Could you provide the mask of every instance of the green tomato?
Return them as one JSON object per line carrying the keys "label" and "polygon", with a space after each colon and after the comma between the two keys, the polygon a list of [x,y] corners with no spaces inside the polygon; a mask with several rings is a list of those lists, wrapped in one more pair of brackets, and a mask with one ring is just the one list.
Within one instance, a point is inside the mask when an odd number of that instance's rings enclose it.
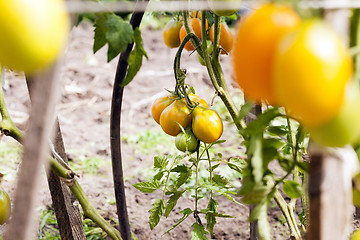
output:
{"label": "green tomato", "polygon": [[186,131],[185,133],[183,132],[179,133],[176,137],[175,141],[175,145],[177,149],[183,152],[187,152],[185,151],[191,152],[191,153],[196,151],[198,147],[198,141],[194,134],[190,131]]}
{"label": "green tomato", "polygon": [[216,15],[221,16],[230,16],[234,14],[240,10],[238,9],[221,10],[216,10],[216,7],[214,2],[223,1],[225,5],[229,3],[225,3],[233,0],[208,0],[208,1],[210,8]]}
{"label": "green tomato", "polygon": [[11,213],[11,204],[10,199],[7,193],[0,187],[0,225],[4,224],[9,218]]}
{"label": "green tomato", "polygon": [[[213,49],[213,45],[211,41],[209,40],[207,40],[207,49],[210,56],[212,55]],[[206,66],[205,61],[200,55],[201,54],[197,53],[198,60],[201,65]]]}
{"label": "green tomato", "polygon": [[347,89],[345,98],[343,103],[338,114],[332,119],[328,122],[320,126],[320,127],[308,129],[310,133],[311,138],[316,142],[322,145],[332,147],[342,147],[348,144],[352,144],[359,139],[360,135],[360,96],[359,89],[354,86],[348,86],[351,87]]}
{"label": "green tomato", "polygon": [[64,0],[13,0],[9,1],[1,0],[0,5],[1,12],[0,17],[0,64],[5,65],[10,68],[16,70],[22,70],[28,73],[44,68],[53,62],[64,47],[68,37],[69,27],[69,19]]}

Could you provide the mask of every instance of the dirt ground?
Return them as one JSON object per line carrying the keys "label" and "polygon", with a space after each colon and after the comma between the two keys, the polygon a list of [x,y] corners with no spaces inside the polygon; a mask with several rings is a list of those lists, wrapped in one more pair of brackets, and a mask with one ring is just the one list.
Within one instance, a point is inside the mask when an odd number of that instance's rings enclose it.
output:
{"label": "dirt ground", "polygon": [[[82,24],[78,27],[73,29],[69,46],[67,50],[62,75],[61,100],[57,107],[57,111],[63,133],[65,145],[69,153],[69,158],[77,158],[77,154],[105,159],[106,164],[102,165],[96,174],[88,174],[84,171],[79,181],[92,202],[104,216],[116,218],[116,212],[115,205],[109,203],[114,200],[111,171],[109,135],[109,121],[112,87],[117,59],[106,64],[106,48],[93,55],[92,51],[93,29],[89,24]],[[129,136],[149,130],[160,130],[151,117],[151,104],[158,97],[166,93],[163,89],[173,89],[175,81],[173,76],[172,63],[176,50],[166,48],[162,40],[162,32],[144,29],[142,33],[145,46],[149,59],[145,60],[141,70],[132,83],[125,88],[124,94],[122,118],[122,135]],[[149,210],[154,199],[159,197],[161,193],[143,194],[131,185],[145,179],[145,170],[150,168],[153,162],[153,154],[140,153],[130,144],[124,141],[122,145],[124,170],[126,177],[126,194],[131,227],[133,232],[138,239],[191,239],[191,225],[196,221],[191,216],[182,224],[164,236],[161,235],[174,224],[182,215],[178,212],[187,207],[192,208],[194,204],[193,199],[184,199],[179,201],[178,205],[167,219],[163,218],[155,229],[151,231],[148,222]],[[214,229],[214,239],[249,239],[248,207],[244,205],[237,205],[223,197],[217,197],[221,211],[236,217],[232,219],[219,219]],[[4,86],[5,97],[11,115],[16,123],[20,128],[25,129],[30,105],[24,80],[15,73],[9,73]],[[187,69],[188,75],[188,83],[194,86],[199,96],[210,102],[214,94],[204,67],[199,64],[195,55],[190,56],[186,53],[182,57],[182,67]],[[287,239],[288,231],[278,220],[282,213],[276,208],[269,208],[271,226],[273,235],[272,239]],[[228,66],[229,58],[225,56],[222,60],[226,75],[232,92],[238,92],[231,82],[231,72]],[[41,195],[45,196],[42,200],[43,204],[51,204],[45,178]],[[235,135],[233,127],[225,125],[225,137]],[[10,190],[10,196],[14,194],[14,183],[8,183]],[[205,202],[200,201],[200,205],[205,205]]]}

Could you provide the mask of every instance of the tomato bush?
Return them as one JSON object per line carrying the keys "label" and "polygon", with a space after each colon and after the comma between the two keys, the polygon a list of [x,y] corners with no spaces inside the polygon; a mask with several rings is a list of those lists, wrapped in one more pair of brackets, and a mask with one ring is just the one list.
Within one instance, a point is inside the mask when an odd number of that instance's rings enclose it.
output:
{"label": "tomato bush", "polygon": [[1,1],[0,6],[2,10],[0,17],[0,63],[14,70],[23,70],[26,72],[32,72],[44,68],[54,61],[55,59],[62,50],[67,39],[69,28],[69,21],[64,1],[60,0],[36,0],[32,1],[20,0],[14,0],[10,1]]}
{"label": "tomato bush", "polygon": [[163,35],[164,43],[170,48],[174,48],[179,47],[180,43],[180,38],[179,33],[182,26],[182,23],[173,19],[166,24],[164,28]]}
{"label": "tomato bush", "polygon": [[277,46],[285,34],[294,30],[301,22],[300,18],[296,12],[287,6],[270,4],[265,4],[252,14],[241,20],[235,37],[234,48],[232,53],[233,57],[233,67],[235,75],[235,79],[244,92],[246,98],[259,103],[263,100],[272,104],[276,103],[273,91],[272,80],[273,59]]}

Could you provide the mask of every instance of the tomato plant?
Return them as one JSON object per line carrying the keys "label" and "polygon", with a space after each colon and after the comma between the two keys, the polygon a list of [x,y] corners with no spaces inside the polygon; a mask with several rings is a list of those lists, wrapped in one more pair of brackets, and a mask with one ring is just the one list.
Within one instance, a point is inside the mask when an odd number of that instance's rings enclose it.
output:
{"label": "tomato plant", "polygon": [[54,61],[55,59],[62,50],[67,39],[69,28],[69,20],[66,11],[65,3],[61,0],[36,0],[34,1],[14,0],[12,1],[1,1],[0,6],[2,13],[0,17],[0,49],[0,63],[7,66],[12,69],[18,70],[22,70],[26,72],[32,72],[44,68]]}
{"label": "tomato plant", "polygon": [[176,20],[172,19],[165,25],[163,33],[164,43],[170,48],[174,48],[179,47],[180,43],[180,40],[179,33],[182,26],[182,23]]}
{"label": "tomato plant", "polygon": [[196,107],[193,111],[192,129],[195,136],[200,140],[206,143],[212,143],[219,139],[221,136],[223,132],[223,124],[221,119],[217,113],[213,110],[208,108],[202,107]]}
{"label": "tomato plant", "polygon": [[181,131],[179,124],[184,128],[186,128],[190,125],[191,121],[191,112],[189,108],[187,106],[184,100],[175,100],[175,101],[165,108],[161,114],[160,119],[160,125],[164,132],[168,134],[169,135],[174,136],[178,135]]}
{"label": "tomato plant", "polygon": [[235,79],[244,92],[246,98],[259,103],[263,100],[272,104],[276,103],[273,91],[272,81],[273,57],[276,51],[277,46],[285,34],[295,29],[300,23],[300,18],[294,10],[286,6],[271,4],[265,4],[252,14],[246,17],[240,22],[235,39],[233,53],[233,67],[235,75]]}
{"label": "tomato plant", "polygon": [[11,203],[10,199],[8,195],[3,188],[0,187],[0,225],[4,224],[9,218],[11,214]]}
{"label": "tomato plant", "polygon": [[347,50],[344,46],[341,38],[330,27],[319,21],[314,20],[303,23],[294,33],[287,34],[281,42],[275,55],[273,77],[273,87],[276,98],[276,102],[284,106],[288,109],[289,113],[301,121],[305,126],[312,127],[318,126],[326,122],[337,115],[342,104],[346,85],[349,81],[352,75],[352,61]]}
{"label": "tomato plant", "polygon": [[191,153],[197,150],[198,148],[198,141],[194,134],[193,134],[191,130],[187,130],[187,131],[179,133],[176,137],[175,140],[175,145],[177,149],[183,152],[185,152],[187,151]]}

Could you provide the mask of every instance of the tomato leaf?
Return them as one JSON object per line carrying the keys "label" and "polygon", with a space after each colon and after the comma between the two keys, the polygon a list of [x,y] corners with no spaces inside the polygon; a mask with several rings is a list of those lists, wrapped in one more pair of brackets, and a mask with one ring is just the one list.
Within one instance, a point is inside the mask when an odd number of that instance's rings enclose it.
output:
{"label": "tomato leaf", "polygon": [[218,209],[218,203],[215,199],[211,197],[209,201],[208,205],[206,209],[207,212],[206,213],[205,218],[207,222],[207,228],[212,235],[213,233],[213,229],[216,222],[216,216],[213,214],[210,213],[216,213]]}
{"label": "tomato leaf", "polygon": [[179,176],[176,181],[176,187],[178,188],[184,184],[189,178],[192,174],[192,172],[190,168],[189,167],[187,172],[181,172],[179,175]]}
{"label": "tomato leaf", "polygon": [[148,58],[147,54],[143,46],[143,42],[139,28],[136,28],[133,33],[133,40],[135,44],[135,46],[129,57],[128,62],[128,67],[126,75],[124,80],[122,84],[120,85],[123,87],[130,83],[138,72],[139,71],[142,64],[143,58],[144,57]]}
{"label": "tomato leaf", "polygon": [[244,106],[243,104],[239,112],[239,114],[236,120],[237,121],[239,121],[245,118],[245,117],[249,112],[252,109],[253,103],[249,102],[245,102]]}
{"label": "tomato leaf", "polygon": [[149,223],[151,230],[159,223],[160,219],[163,214],[164,210],[164,201],[161,199],[156,199],[152,205],[153,207],[148,211],[151,213],[149,217]]}
{"label": "tomato leaf", "polygon": [[158,180],[149,180],[151,181],[144,182],[140,182],[132,185],[134,186],[134,187],[144,193],[151,193],[160,188],[161,186],[161,182]]}
{"label": "tomato leaf", "polygon": [[192,213],[194,212],[189,208],[187,208],[179,212],[183,214],[183,215],[171,228],[166,231],[163,235],[169,232],[179,225],[182,222],[189,216],[190,216],[191,212]]}
{"label": "tomato leaf", "polygon": [[263,133],[264,130],[269,124],[273,119],[281,115],[279,108],[270,108],[270,109],[261,114],[257,116],[257,119],[249,123],[248,124],[246,128],[240,131],[241,134],[248,136],[255,134]]}
{"label": "tomato leaf", "polygon": [[154,159],[154,168],[162,169],[166,169],[167,166],[169,162],[166,156],[155,156]]}
{"label": "tomato leaf", "polygon": [[290,180],[285,180],[284,182],[283,189],[284,193],[290,197],[291,198],[298,198],[302,196],[303,190],[301,186],[298,182]]}
{"label": "tomato leaf", "polygon": [[168,217],[173,208],[176,206],[178,200],[182,195],[185,192],[183,191],[177,191],[171,195],[167,203],[167,205],[165,209],[165,216]]}
{"label": "tomato leaf", "polygon": [[184,165],[178,165],[172,169],[171,168],[171,172],[179,172],[179,173],[181,172],[186,173],[188,171],[188,167]]}
{"label": "tomato leaf", "polygon": [[208,233],[201,224],[195,223],[191,226],[193,229],[191,233],[192,236],[191,240],[207,240],[206,234],[208,234]]}
{"label": "tomato leaf", "polygon": [[269,126],[268,129],[267,129],[270,134],[278,136],[284,136],[289,133],[288,132],[287,127],[285,125],[282,125],[278,126]]}
{"label": "tomato leaf", "polygon": [[214,174],[212,179],[214,183],[215,183],[219,186],[221,187],[225,187],[226,185],[230,184],[230,181],[226,178],[225,177],[218,174]]}
{"label": "tomato leaf", "polygon": [[108,46],[108,57],[107,61],[110,62],[114,58],[121,52],[126,50],[128,44],[132,43],[132,38],[133,30],[131,25],[120,17],[114,14],[104,14],[98,18],[94,24],[95,28],[94,33],[95,31],[93,50],[95,54],[99,49],[101,49],[107,42]]}

